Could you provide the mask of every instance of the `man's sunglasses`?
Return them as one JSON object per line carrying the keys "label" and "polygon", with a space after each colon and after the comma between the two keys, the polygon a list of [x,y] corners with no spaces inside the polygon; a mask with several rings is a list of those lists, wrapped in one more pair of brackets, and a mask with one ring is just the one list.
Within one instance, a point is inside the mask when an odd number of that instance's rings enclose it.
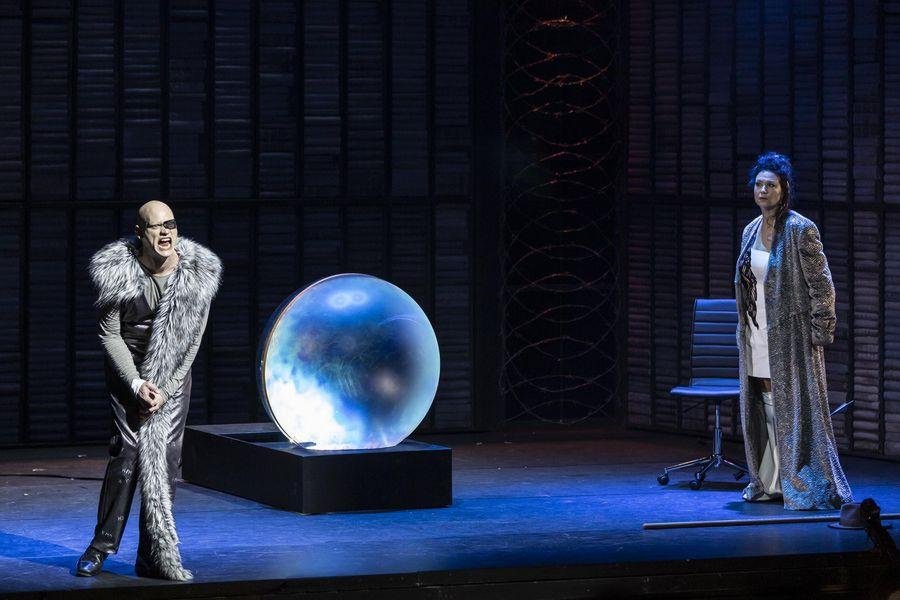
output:
{"label": "man's sunglasses", "polygon": [[145,224],[144,227],[145,230],[157,230],[164,226],[168,230],[177,229],[177,224],[175,219],[171,219],[160,223],[152,224]]}

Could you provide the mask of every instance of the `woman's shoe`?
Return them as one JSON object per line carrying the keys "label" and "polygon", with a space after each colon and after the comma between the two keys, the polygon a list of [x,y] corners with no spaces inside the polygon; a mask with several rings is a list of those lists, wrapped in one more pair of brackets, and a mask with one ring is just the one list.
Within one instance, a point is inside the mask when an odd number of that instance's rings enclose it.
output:
{"label": "woman's shoe", "polygon": [[767,494],[762,487],[752,482],[746,486],[742,493],[742,498],[748,502],[762,502],[780,500],[784,497],[779,493],[771,494]]}

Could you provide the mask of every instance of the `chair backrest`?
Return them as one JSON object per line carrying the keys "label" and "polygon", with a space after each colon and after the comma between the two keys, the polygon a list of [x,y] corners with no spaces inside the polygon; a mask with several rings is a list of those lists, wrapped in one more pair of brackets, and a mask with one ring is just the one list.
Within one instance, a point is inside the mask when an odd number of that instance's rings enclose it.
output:
{"label": "chair backrest", "polygon": [[736,301],[732,299],[707,299],[699,298],[695,300],[691,344],[691,385],[723,385],[723,379],[737,382],[739,375],[738,351],[736,339],[736,331],[738,320]]}

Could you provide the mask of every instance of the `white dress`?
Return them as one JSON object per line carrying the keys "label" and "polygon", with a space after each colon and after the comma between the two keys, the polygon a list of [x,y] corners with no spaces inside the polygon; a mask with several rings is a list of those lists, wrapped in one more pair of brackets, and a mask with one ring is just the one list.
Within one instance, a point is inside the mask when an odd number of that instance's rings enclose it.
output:
{"label": "white dress", "polygon": [[751,321],[748,325],[750,332],[749,340],[750,352],[750,363],[749,376],[766,379],[770,378],[766,312],[765,303],[765,278],[768,266],[768,262],[770,253],[762,248],[758,234],[751,251],[751,269],[756,279],[756,321],[759,326],[758,329]]}

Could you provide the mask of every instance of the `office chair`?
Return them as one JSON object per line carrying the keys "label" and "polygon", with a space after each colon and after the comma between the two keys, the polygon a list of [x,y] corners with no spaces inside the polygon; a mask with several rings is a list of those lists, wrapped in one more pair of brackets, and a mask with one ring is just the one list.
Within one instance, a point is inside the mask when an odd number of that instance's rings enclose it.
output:
{"label": "office chair", "polygon": [[734,477],[737,481],[747,473],[747,466],[730,460],[722,454],[722,433],[720,417],[721,404],[725,400],[738,398],[740,394],[738,367],[738,351],[735,334],[738,320],[735,299],[695,299],[691,340],[691,378],[689,386],[677,386],[669,392],[674,396],[699,398],[698,404],[711,401],[714,405],[715,419],[712,454],[708,456],[666,467],[656,479],[661,486],[669,483],[669,473],[676,470],[696,468],[694,479],[690,483],[690,489],[699,490],[709,470],[724,465],[735,470]]}

